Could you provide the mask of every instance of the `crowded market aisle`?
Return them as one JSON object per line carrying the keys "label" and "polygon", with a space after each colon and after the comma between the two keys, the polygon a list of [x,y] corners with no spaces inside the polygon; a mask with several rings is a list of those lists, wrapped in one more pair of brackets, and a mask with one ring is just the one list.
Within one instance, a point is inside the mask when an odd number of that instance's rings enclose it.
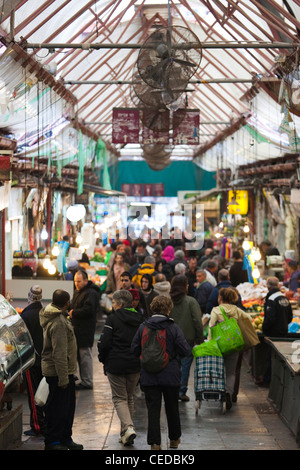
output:
{"label": "crowded market aisle", "polygon": [[[245,360],[242,367],[240,390],[237,403],[225,414],[221,413],[219,403],[209,402],[204,402],[196,416],[193,388],[193,373],[190,377],[188,394],[190,398],[190,402],[179,402],[182,430],[181,443],[178,450],[182,451],[213,450],[295,450],[299,448],[294,437],[268,400],[268,389],[257,387],[249,374],[249,365]],[[137,436],[132,447],[125,447],[118,442],[119,436],[119,420],[112,404],[110,387],[107,378],[103,373],[103,367],[98,360],[96,343],[105,320],[99,320],[93,349],[94,357],[94,390],[81,390],[76,392],[77,402],[73,432],[74,441],[83,444],[85,450],[123,451],[150,450],[146,440],[147,428],[147,414],[143,394],[137,394],[135,401],[135,423]],[[43,437],[29,437],[23,434],[21,446],[14,450],[44,450]],[[29,414],[26,394],[13,393],[13,406],[23,403],[23,432],[29,429]],[[174,449],[168,449],[168,437],[165,417],[162,417],[162,451],[174,452]]]}

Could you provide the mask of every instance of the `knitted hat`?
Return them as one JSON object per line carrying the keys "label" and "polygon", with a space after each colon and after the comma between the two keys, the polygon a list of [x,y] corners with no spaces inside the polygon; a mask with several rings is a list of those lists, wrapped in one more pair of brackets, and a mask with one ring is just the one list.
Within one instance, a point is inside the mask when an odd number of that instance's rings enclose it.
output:
{"label": "knitted hat", "polygon": [[133,298],[133,300],[140,300],[140,298],[139,291],[136,289],[129,289],[128,291],[130,292]]}
{"label": "knitted hat", "polygon": [[32,302],[39,301],[42,299],[42,289],[39,285],[35,285],[31,287],[28,294],[28,301]]}
{"label": "knitted hat", "polygon": [[68,261],[67,268],[69,270],[77,270],[78,268],[78,262],[75,260],[72,259]]}

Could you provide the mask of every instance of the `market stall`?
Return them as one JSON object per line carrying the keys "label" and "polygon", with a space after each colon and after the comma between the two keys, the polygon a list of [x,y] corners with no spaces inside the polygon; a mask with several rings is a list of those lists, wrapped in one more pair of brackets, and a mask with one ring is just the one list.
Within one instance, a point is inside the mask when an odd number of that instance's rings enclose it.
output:
{"label": "market stall", "polygon": [[[35,355],[33,343],[31,337],[23,320],[17,312],[7,301],[1,294],[0,296],[0,449],[6,449],[8,445],[15,441],[21,440],[22,428],[22,408],[20,404],[15,410],[12,405],[12,401],[8,393],[9,387],[22,373],[33,365],[35,360]],[[3,408],[6,404],[6,409]]]}
{"label": "market stall", "polygon": [[294,335],[291,337],[282,339],[274,338],[265,338],[265,341],[272,347],[272,374],[269,392],[269,399],[273,400],[278,412],[295,436],[298,443],[300,442],[300,398],[299,394],[300,382],[300,364],[299,355],[300,335]]}

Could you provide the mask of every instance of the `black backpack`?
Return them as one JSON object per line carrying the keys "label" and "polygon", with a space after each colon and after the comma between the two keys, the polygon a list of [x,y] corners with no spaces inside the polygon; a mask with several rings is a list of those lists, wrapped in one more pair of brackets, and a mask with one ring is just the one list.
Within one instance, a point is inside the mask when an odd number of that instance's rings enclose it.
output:
{"label": "black backpack", "polygon": [[142,334],[141,346],[142,352],[141,350],[140,360],[142,369],[147,372],[155,374],[161,372],[165,368],[169,361],[169,355],[166,350],[166,329],[154,329],[144,326]]}

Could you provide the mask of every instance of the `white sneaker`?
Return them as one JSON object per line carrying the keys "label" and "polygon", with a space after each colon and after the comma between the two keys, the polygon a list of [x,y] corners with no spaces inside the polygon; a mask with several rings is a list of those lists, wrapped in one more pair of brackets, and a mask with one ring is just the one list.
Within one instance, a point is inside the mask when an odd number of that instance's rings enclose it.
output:
{"label": "white sneaker", "polygon": [[124,435],[122,437],[122,442],[124,446],[128,446],[133,445],[134,440],[136,436],[136,433],[133,427],[134,426],[129,426],[126,431]]}

